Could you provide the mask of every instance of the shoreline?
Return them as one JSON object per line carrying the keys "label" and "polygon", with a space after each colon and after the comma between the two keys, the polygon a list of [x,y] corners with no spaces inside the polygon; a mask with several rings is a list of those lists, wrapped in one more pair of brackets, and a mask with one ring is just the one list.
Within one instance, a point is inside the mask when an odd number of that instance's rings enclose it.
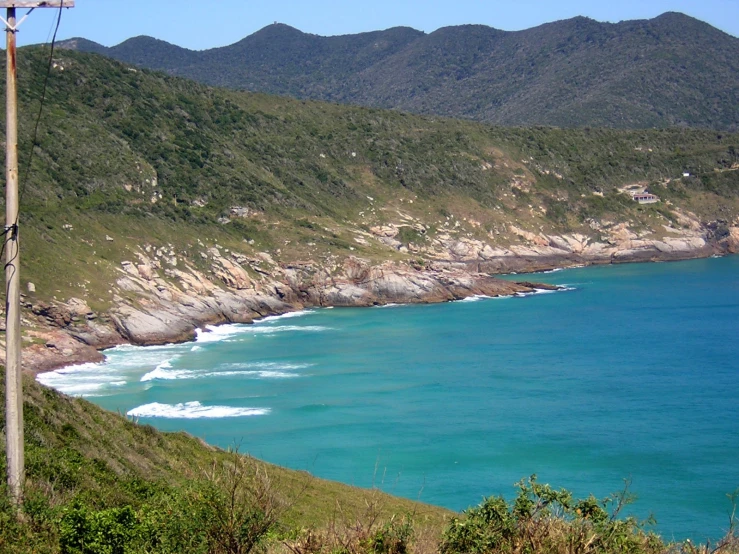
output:
{"label": "shoreline", "polygon": [[[231,325],[252,325],[285,318],[298,317],[302,314],[321,309],[348,308],[373,308],[398,307],[422,304],[437,304],[468,301],[472,298],[479,299],[510,298],[522,295],[532,295],[537,294],[541,291],[553,292],[569,290],[565,288],[539,283],[526,282],[525,285],[531,285],[531,291],[514,292],[509,294],[497,296],[478,295],[474,294],[460,298],[436,301],[397,303],[374,304],[370,306],[307,306],[297,307],[293,310],[277,313],[270,313],[263,316],[256,317],[247,322],[237,322],[225,320],[201,324],[194,328],[195,333],[193,338],[146,344],[138,344],[134,342],[122,342],[95,349],[100,357],[95,356],[89,359],[67,363],[67,360],[59,360],[60,365],[56,366],[52,365],[36,370],[23,370],[35,378],[39,375],[73,367],[79,367],[90,364],[99,364],[105,362],[105,352],[119,347],[130,346],[143,348],[172,345],[183,345],[188,344],[197,345],[201,336],[213,333],[208,327],[216,328]],[[520,284],[515,281],[510,281],[515,284]]]}
{"label": "shoreline", "polygon": [[[472,297],[514,296],[549,286],[524,279],[529,276],[598,265],[675,261],[721,257],[733,254],[729,249],[703,248],[689,253],[683,251],[677,256],[667,253],[645,260],[640,258],[614,261],[575,259],[569,257],[538,259],[519,258],[514,265],[517,271],[491,274],[481,270],[483,264],[463,264],[452,262],[443,268],[434,267],[410,271],[404,268],[375,266],[368,269],[381,268],[381,277],[387,282],[372,295],[367,294],[367,288],[377,284],[378,279],[368,279],[366,275],[343,282],[333,278],[322,286],[314,282],[308,293],[302,283],[287,279],[280,283],[273,282],[273,294],[269,296],[260,293],[216,298],[217,309],[185,310],[184,315],[154,304],[143,314],[127,306],[115,307],[99,318],[108,322],[100,324],[96,314],[83,331],[58,326],[43,330],[31,330],[28,334],[45,343],[23,348],[24,371],[34,377],[42,373],[84,364],[105,362],[104,351],[121,345],[150,346],[193,342],[200,331],[210,325],[217,326],[236,323],[248,324],[313,308],[385,306],[389,304],[431,304],[463,300]],[[212,308],[208,297],[190,297],[185,300],[185,306],[198,301],[206,308]],[[410,288],[423,279],[435,286]],[[135,325],[137,317],[145,321],[141,332]],[[520,275],[520,280],[500,279]],[[174,325],[168,329],[167,324],[173,321]]]}

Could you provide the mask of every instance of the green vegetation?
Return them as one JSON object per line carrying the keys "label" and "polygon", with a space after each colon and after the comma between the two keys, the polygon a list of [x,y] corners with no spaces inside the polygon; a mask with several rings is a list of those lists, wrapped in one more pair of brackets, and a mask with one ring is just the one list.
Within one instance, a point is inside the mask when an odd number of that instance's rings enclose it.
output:
{"label": "green vegetation", "polygon": [[[631,222],[638,228],[657,228],[673,219],[670,205],[639,207],[616,189],[635,182],[655,185],[674,206],[692,211],[705,221],[731,221],[739,211],[739,134],[683,129],[624,131],[602,129],[500,128],[474,123],[221,90],[131,67],[94,55],[65,51],[56,56],[30,173],[22,172],[22,235],[27,247],[22,261],[24,278],[37,284],[37,299],[88,295],[96,310],[110,303],[108,284],[115,281],[122,260],[134,260],[141,245],[166,248],[186,257],[198,270],[209,271],[196,254],[201,242],[251,254],[267,249],[279,262],[353,253],[375,261],[405,257],[374,241],[356,242],[357,234],[393,221],[399,211],[423,224],[429,232],[419,238],[411,226],[403,227],[402,241],[427,244],[452,223],[460,234],[506,245],[518,239],[505,231],[508,224],[555,233],[574,231],[590,235],[592,218]],[[27,163],[48,53],[39,47],[20,50],[21,166]]]}
{"label": "green vegetation", "polygon": [[395,109],[509,125],[555,125],[565,127],[606,126],[616,128],[642,128],[682,126],[736,130],[739,123],[737,76],[739,72],[739,40],[695,19],[676,13],[668,13],[651,20],[608,24],[580,17],[517,32],[505,32],[480,25],[445,27],[427,35],[407,27],[369,33],[331,37],[311,35],[285,25],[273,24],[231,46],[200,52],[191,51],[148,37],[136,37],[110,49],[80,38],[66,43],[67,47],[107,55],[115,59],[220,86],[295,97]]}
{"label": "green vegetation", "polygon": [[[391,250],[374,241],[357,241],[375,226],[402,221],[397,239],[404,245],[425,243],[438,234],[454,232],[510,245],[509,224],[551,232],[591,232],[595,220],[629,221],[644,228],[676,220],[675,208],[694,211],[718,237],[739,211],[738,134],[683,129],[624,131],[598,129],[496,128],[480,124],[215,89],[86,54],[65,51],[56,57],[32,166],[22,180],[23,279],[37,283],[28,300],[81,296],[102,311],[113,301],[110,286],[120,274],[121,260],[134,260],[141,249],[165,250],[205,273],[211,269],[196,253],[212,244],[250,255],[267,250],[279,261],[357,254],[373,260],[406,259],[422,267],[422,255]],[[573,501],[567,493],[533,482],[523,483],[513,506],[494,498],[456,520],[445,510],[321,480],[208,446],[185,434],[167,434],[26,381],[25,421],[28,478],[21,519],[17,519],[4,488],[0,489],[0,551],[83,553],[247,552],[260,551],[300,554],[404,554],[408,552],[519,552],[694,551],[690,545],[665,545],[633,520],[611,517],[601,501]],[[35,47],[20,51],[22,162],[28,159],[47,53]],[[648,184],[672,203],[640,207],[617,190],[636,182]],[[737,552],[736,544],[728,541],[722,551]]]}
{"label": "green vegetation", "polygon": [[510,504],[501,497],[488,497],[481,505],[466,512],[467,518],[463,520],[454,518],[444,535],[440,550],[442,554],[465,552],[483,553],[488,552],[637,552],[656,553],[664,551],[665,546],[658,536],[644,530],[649,522],[640,522],[632,517],[619,518],[619,514],[629,499],[626,491],[600,501],[592,496],[583,500],[575,500],[569,491],[554,489],[548,485],[541,485],[534,476],[518,484],[518,497]]}

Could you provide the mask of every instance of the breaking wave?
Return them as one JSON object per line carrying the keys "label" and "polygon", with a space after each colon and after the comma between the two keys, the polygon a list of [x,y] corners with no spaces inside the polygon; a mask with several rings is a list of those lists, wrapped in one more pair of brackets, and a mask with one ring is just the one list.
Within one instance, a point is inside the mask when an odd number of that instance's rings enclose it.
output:
{"label": "breaking wave", "polygon": [[535,289],[529,292],[519,292],[515,293],[514,297],[524,297],[536,295],[548,294],[552,294],[562,292],[572,291],[576,290],[575,288],[567,285],[560,285],[560,288],[554,290],[546,289]]}
{"label": "breaking wave", "polygon": [[301,310],[303,311],[289,312],[284,314],[273,316],[269,316],[257,321],[256,325],[268,322],[276,321],[284,319],[288,319],[301,317],[315,313],[315,310]]}
{"label": "breaking wave", "polygon": [[134,417],[140,417],[174,419],[232,418],[265,415],[269,414],[271,410],[267,408],[235,407],[225,406],[205,406],[196,401],[170,405],[172,404],[152,403],[143,405],[132,409],[127,412],[127,415]]}
{"label": "breaking wave", "polygon": [[485,299],[489,299],[493,297],[482,295],[474,295],[456,301],[458,302],[467,303],[480,301]]}
{"label": "breaking wave", "polygon": [[209,325],[202,329],[196,331],[197,335],[196,340],[197,343],[212,343],[216,342],[227,341],[240,335],[253,334],[271,334],[281,332],[323,332],[331,328],[320,326],[269,325],[263,324],[279,320],[300,317],[314,312],[308,311],[303,312],[293,312],[279,316],[273,316],[265,318],[254,324],[243,324]]}
{"label": "breaking wave", "polygon": [[71,366],[51,372],[41,373],[36,377],[37,381],[44,385],[55,389],[71,396],[96,396],[107,389],[120,387],[126,384],[118,372],[107,367],[103,364],[90,363],[75,366]]}
{"label": "breaking wave", "polygon": [[325,326],[291,326],[288,325],[284,326],[278,326],[262,327],[256,326],[249,330],[256,334],[270,334],[284,332],[312,332],[314,333],[327,331],[333,329]]}
{"label": "breaking wave", "polygon": [[178,370],[172,369],[172,362],[179,358],[179,356],[175,356],[157,365],[155,369],[142,376],[140,380],[142,382],[147,382],[159,379],[160,380],[173,380],[181,378],[185,376],[189,373],[189,370]]}
{"label": "breaking wave", "polygon": [[308,368],[312,364],[300,364],[269,362],[235,363],[219,364],[216,368],[202,369],[172,369],[171,363],[174,359],[161,363],[155,370],[146,374],[141,378],[142,382],[157,380],[186,380],[225,377],[239,377],[273,379],[283,379],[301,377],[295,371]]}
{"label": "breaking wave", "polygon": [[201,343],[206,343],[219,342],[249,331],[250,327],[244,324],[227,324],[223,325],[208,325],[203,329],[196,329],[196,342]]}

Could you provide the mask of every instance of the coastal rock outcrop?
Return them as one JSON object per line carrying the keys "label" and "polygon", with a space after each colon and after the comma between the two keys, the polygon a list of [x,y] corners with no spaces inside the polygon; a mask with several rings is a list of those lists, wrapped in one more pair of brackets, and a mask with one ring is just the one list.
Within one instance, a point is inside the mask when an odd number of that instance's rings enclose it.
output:
{"label": "coastal rock outcrop", "polygon": [[[114,305],[106,315],[94,314],[83,301],[72,299],[65,304],[36,306],[36,311],[53,332],[65,338],[63,347],[35,348],[34,355],[25,358],[25,368],[34,371],[45,370],[71,363],[101,360],[97,350],[126,342],[141,345],[153,345],[194,339],[198,328],[208,324],[228,323],[250,323],[258,318],[314,306],[365,306],[393,303],[424,303],[450,301],[474,295],[498,296],[533,291],[532,285],[501,280],[472,270],[464,263],[420,266],[389,262],[377,265],[356,256],[319,265],[313,262],[298,262],[279,267],[267,253],[253,261],[262,268],[269,267],[269,272],[260,270],[261,279],[223,279],[225,270],[231,277],[248,275],[247,270],[235,260],[213,255],[210,275],[194,269],[184,261],[177,262],[180,269],[163,268],[153,260],[142,259],[140,264],[124,263],[116,284],[122,294],[114,297]],[[249,258],[236,256],[245,264],[250,264]],[[63,344],[61,340],[54,339],[53,345]]]}
{"label": "coastal rock outcrop", "polygon": [[695,215],[676,211],[677,227],[664,225],[660,230],[633,229],[628,222],[591,221],[591,226],[598,231],[600,236],[596,238],[577,232],[555,235],[531,231],[510,224],[506,230],[519,241],[504,247],[494,246],[483,240],[450,232],[440,233],[420,252],[436,262],[464,263],[470,271],[489,273],[531,272],[567,266],[645,261],[667,261],[709,256],[717,253],[737,251],[739,247],[739,235],[731,235],[732,226],[721,241],[711,239],[711,230],[701,223]]}
{"label": "coastal rock outcrop", "polygon": [[[61,334],[42,348],[35,344],[23,364],[30,370],[42,370],[67,364],[101,359],[97,350],[126,342],[146,345],[192,340],[201,326],[220,323],[250,323],[261,317],[316,306],[367,306],[394,303],[424,303],[449,301],[477,295],[497,296],[531,292],[537,285],[497,279],[492,274],[544,271],[558,267],[638,261],[673,260],[739,251],[739,226],[719,222],[713,227],[702,226],[692,214],[679,213],[676,222],[662,226],[661,234],[649,229],[633,229],[628,222],[591,221],[598,234],[590,236],[576,232],[554,235],[510,225],[506,232],[517,240],[506,247],[462,232],[457,222],[414,246],[415,260],[378,262],[351,255],[342,259],[332,253],[316,260],[279,263],[271,252],[242,253],[199,242],[202,251],[178,254],[170,244],[157,247],[146,245],[132,253],[136,262],[122,261],[114,287],[113,306],[105,313],[94,313],[83,299],[70,298],[66,302],[38,303],[28,306],[43,332]],[[401,221],[371,228],[362,240],[373,240],[397,252],[399,229],[409,225],[421,235],[421,225],[402,213]]]}

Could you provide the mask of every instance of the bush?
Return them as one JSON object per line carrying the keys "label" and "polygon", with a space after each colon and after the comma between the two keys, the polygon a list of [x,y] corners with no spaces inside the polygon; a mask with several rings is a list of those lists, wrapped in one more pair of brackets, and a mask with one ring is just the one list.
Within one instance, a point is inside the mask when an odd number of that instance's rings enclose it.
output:
{"label": "bush", "polygon": [[593,497],[582,500],[574,500],[571,493],[563,489],[557,490],[537,482],[535,475],[517,484],[519,490],[516,498],[510,505],[503,497],[489,497],[479,506],[468,510],[463,518],[453,518],[445,531],[440,548],[441,554],[476,553],[570,553],[593,554],[611,552],[656,553],[664,551],[665,546],[657,536],[645,531],[646,524],[632,517],[618,518],[621,509],[631,501],[626,489],[621,493],[599,500]]}
{"label": "bush", "polygon": [[77,505],[65,510],[60,521],[60,542],[61,552],[65,554],[124,554],[131,550],[127,547],[137,533],[140,524],[134,511],[130,506],[99,511],[90,511],[82,505]]}
{"label": "bush", "polygon": [[255,462],[252,458],[235,454],[228,460],[221,462],[215,462],[208,474],[208,484],[202,492],[199,508],[199,515],[204,527],[209,552],[215,554],[247,554],[264,540],[277,523],[285,508],[285,503],[279,498],[265,469]]}
{"label": "bush", "polygon": [[324,530],[306,529],[299,531],[296,535],[284,540],[283,543],[292,554],[408,554],[414,535],[413,516],[409,514],[398,516],[394,515],[387,520],[382,517],[382,505],[372,491],[366,500],[366,511],[354,521],[334,521]]}

